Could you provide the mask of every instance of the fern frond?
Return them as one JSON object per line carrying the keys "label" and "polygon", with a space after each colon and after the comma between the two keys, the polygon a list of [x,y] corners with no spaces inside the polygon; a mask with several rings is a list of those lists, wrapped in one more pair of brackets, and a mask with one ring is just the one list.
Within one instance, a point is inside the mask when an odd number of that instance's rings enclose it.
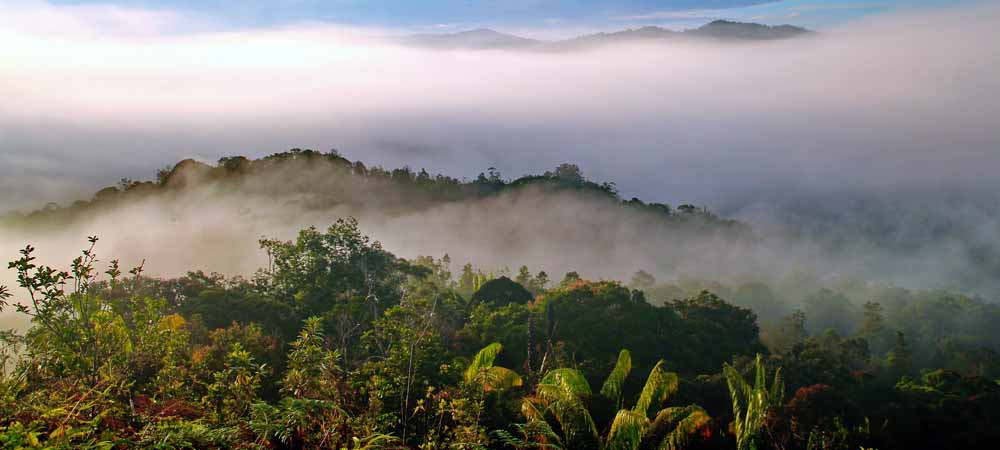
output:
{"label": "fern frond", "polygon": [[662,450],[680,450],[687,446],[697,433],[710,423],[711,418],[702,408],[696,405],[691,406],[667,408],[659,412],[650,427],[653,431],[670,430],[664,436],[658,448]]}
{"label": "fern frond", "polygon": [[620,407],[623,385],[632,368],[632,361],[630,353],[627,349],[623,349],[620,353],[618,359],[614,368],[605,381],[601,389],[601,394],[605,397],[614,401],[618,407]]}
{"label": "fern frond", "polygon": [[563,384],[572,392],[577,395],[591,395],[592,392],[588,382],[583,374],[579,370],[568,368],[561,368],[548,371],[539,384],[558,385]]}
{"label": "fern frond", "polygon": [[497,356],[502,350],[502,344],[494,342],[485,347],[476,354],[469,366],[466,370],[464,376],[466,383],[473,383],[481,372],[492,367]]}
{"label": "fern frond", "polygon": [[540,449],[563,450],[563,445],[562,440],[546,421],[542,420],[533,420],[521,425],[517,426],[527,440],[531,440],[535,443],[535,447]]}
{"label": "fern frond", "polygon": [[650,372],[645,385],[633,410],[646,417],[651,406],[662,404],[666,399],[677,391],[679,380],[678,376],[674,373],[665,371],[665,362],[661,359]]}
{"label": "fern frond", "polygon": [[605,450],[638,450],[643,435],[649,420],[642,414],[633,410],[621,409],[616,415],[607,437],[605,445]]}
{"label": "fern frond", "polygon": [[775,406],[782,403],[784,398],[784,392],[785,386],[783,381],[781,378],[781,369],[779,366],[775,372],[770,394],[769,396],[772,406]]}
{"label": "fern frond", "polygon": [[536,392],[548,405],[548,411],[551,411],[559,424],[565,438],[565,442],[569,448],[588,448],[599,441],[597,428],[586,406],[580,397],[574,392],[574,388],[565,377],[556,377],[556,384],[540,384]]}
{"label": "fern frond", "polygon": [[483,383],[485,391],[503,391],[514,387],[523,386],[523,379],[515,372],[509,369],[502,367],[494,366],[483,371]]}
{"label": "fern frond", "polygon": [[527,397],[522,400],[521,407],[521,414],[528,420],[544,420],[544,413],[538,408],[541,406],[544,410],[544,405],[538,405],[542,401],[533,397]]}

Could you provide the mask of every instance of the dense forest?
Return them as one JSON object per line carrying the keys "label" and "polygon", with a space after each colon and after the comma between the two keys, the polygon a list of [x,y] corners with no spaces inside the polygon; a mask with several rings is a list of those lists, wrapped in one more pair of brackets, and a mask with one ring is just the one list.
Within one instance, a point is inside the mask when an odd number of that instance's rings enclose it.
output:
{"label": "dense forest", "polygon": [[[29,244],[8,259],[15,284],[0,288],[2,313],[29,316],[31,328],[4,330],[0,336],[0,444],[3,448],[330,449],[902,449],[977,448],[1000,437],[995,418],[1000,414],[1000,333],[995,329],[1000,307],[980,298],[943,290],[913,290],[868,279],[821,283],[800,272],[775,280],[714,280],[691,276],[663,280],[643,269],[622,280],[588,278],[582,270],[548,274],[540,266],[480,267],[444,255],[403,258],[367,235],[367,222],[346,215],[320,227],[305,227],[290,239],[266,235],[257,242],[267,262],[250,275],[222,275],[193,268],[179,278],[147,275],[153,259],[128,268],[102,251],[103,236],[81,237],[81,251],[72,261],[43,261]],[[740,242],[758,239],[751,227],[688,203],[677,206],[621,198],[613,184],[591,182],[571,163],[536,176],[507,180],[491,169],[468,181],[406,169],[387,170],[350,161],[335,153],[294,150],[258,160],[232,156],[213,166],[189,160],[160,171],[155,181],[123,180],[86,201],[3,218],[8,229],[51,229],[152,198],[171,198],[201,187],[248,196],[289,194],[304,210],[363,205],[396,214],[522,192],[567,192],[641,219],[659,232]]]}

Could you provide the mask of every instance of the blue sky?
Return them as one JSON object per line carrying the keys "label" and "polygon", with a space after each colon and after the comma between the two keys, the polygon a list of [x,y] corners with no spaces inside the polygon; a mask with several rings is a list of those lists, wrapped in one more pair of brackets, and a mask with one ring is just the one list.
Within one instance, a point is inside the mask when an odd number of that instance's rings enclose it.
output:
{"label": "blue sky", "polygon": [[241,27],[271,26],[307,21],[380,27],[457,29],[485,26],[522,29],[560,27],[610,29],[641,25],[660,25],[675,28],[692,27],[716,18],[724,18],[774,24],[789,23],[820,29],[878,12],[925,6],[937,6],[965,2],[961,0],[791,0],[770,1],[752,0],[419,0],[90,0],[50,0],[55,5],[111,4],[125,7],[177,11],[211,18],[222,26]]}

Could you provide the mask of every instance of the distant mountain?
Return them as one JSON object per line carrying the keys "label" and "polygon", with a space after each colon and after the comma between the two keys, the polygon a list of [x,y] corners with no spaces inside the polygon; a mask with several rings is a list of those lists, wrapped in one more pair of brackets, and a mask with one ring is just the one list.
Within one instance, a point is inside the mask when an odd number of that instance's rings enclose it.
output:
{"label": "distant mountain", "polygon": [[696,29],[688,30],[683,33],[685,36],[704,37],[719,39],[746,40],[769,40],[791,38],[810,33],[807,29],[791,25],[770,26],[754,23],[746,23],[722,20],[717,20]]}
{"label": "distant mountain", "polygon": [[440,49],[498,49],[521,50],[558,51],[577,50],[627,42],[660,42],[670,40],[685,39],[739,41],[757,41],[793,38],[813,33],[807,29],[791,25],[770,26],[756,23],[747,23],[722,20],[717,20],[697,28],[681,31],[677,31],[655,26],[650,26],[613,32],[605,32],[585,35],[570,39],[549,41],[525,38],[488,29],[480,29],[444,34],[422,34],[407,36],[401,41],[405,44]]}
{"label": "distant mountain", "polygon": [[585,47],[598,46],[617,43],[640,41],[656,41],[675,38],[683,33],[664,28],[653,26],[646,26],[636,29],[630,29],[614,32],[605,32],[580,36],[575,38],[554,43],[553,45],[569,49],[580,47]]}
{"label": "distant mountain", "polygon": [[477,29],[453,33],[441,34],[421,34],[410,36],[403,41],[408,44],[443,49],[520,49],[540,45],[542,41],[535,40],[503,33],[488,29]]}

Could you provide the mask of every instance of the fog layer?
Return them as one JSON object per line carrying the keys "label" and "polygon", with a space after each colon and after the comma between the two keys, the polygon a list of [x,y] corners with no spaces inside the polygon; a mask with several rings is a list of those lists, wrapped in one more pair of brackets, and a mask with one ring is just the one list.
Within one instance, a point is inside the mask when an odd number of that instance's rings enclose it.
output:
{"label": "fog layer", "polygon": [[699,203],[750,222],[766,242],[750,246],[665,235],[647,224],[577,199],[542,196],[503,197],[394,216],[373,208],[314,210],[297,201],[204,190],[169,199],[133,204],[53,233],[0,230],[0,251],[13,257],[16,248],[30,241],[59,264],[92,233],[103,237],[102,253],[134,261],[145,258],[152,273],[173,274],[196,268],[246,274],[264,261],[255,244],[260,235],[288,237],[300,226],[326,223],[346,214],[359,215],[364,229],[402,256],[451,253],[453,259],[497,267],[524,263],[554,272],[577,269],[591,276],[620,276],[642,267],[667,277],[681,272],[723,277],[765,274],[775,278],[802,266],[815,267],[822,278],[864,273],[869,278],[934,287],[987,281],[969,248],[994,250],[1000,231],[994,192],[1000,183],[1000,133],[998,129],[1000,6],[985,6],[876,17],[808,38],[765,43],[632,45],[556,54],[491,51],[433,51],[393,46],[376,31],[314,26],[218,33],[143,35],[69,28],[56,33],[15,21],[0,29],[0,189],[0,209],[32,209],[52,200],[66,204],[122,177],[150,178],[155,169],[189,156],[209,161],[235,154],[258,156],[290,147],[338,148],[351,158],[382,165],[420,167],[457,176],[472,175],[492,165],[508,176],[538,172],[570,160],[598,181],[615,181],[623,194],[654,201]]}

